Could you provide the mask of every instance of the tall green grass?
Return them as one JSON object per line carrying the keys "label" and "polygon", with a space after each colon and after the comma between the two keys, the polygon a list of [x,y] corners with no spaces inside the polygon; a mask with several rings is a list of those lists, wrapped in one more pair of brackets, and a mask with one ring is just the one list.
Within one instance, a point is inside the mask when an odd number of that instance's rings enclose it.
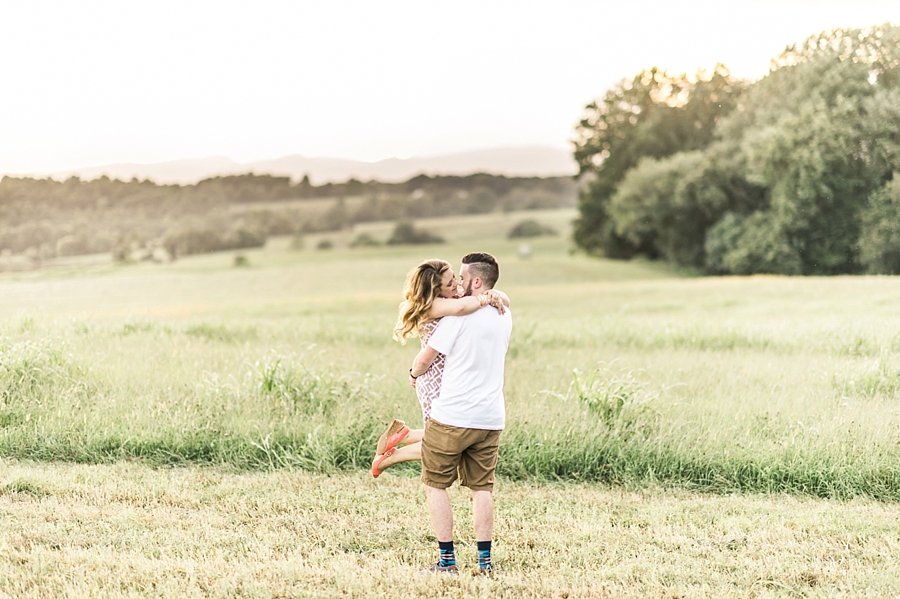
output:
{"label": "tall green grass", "polygon": [[[152,381],[137,381],[150,386],[151,394],[134,403],[121,395],[123,390],[69,351],[66,343],[44,339],[38,342],[2,340],[0,348],[0,454],[39,460],[59,460],[102,463],[121,459],[141,459],[158,466],[189,463],[230,464],[238,468],[295,467],[317,471],[359,467],[371,461],[371,447],[380,432],[378,423],[367,417],[377,401],[365,378],[338,377],[329,370],[314,371],[296,356],[268,353],[255,362],[245,364],[224,382],[216,373],[207,373],[191,388],[152,388]],[[152,334],[154,327],[140,326],[144,334]],[[191,338],[194,328],[187,327],[182,334]],[[133,335],[134,325],[125,328]]]}
{"label": "tall green grass", "polygon": [[[44,272],[0,279],[0,456],[96,463],[135,459],[155,466],[217,464],[238,469],[297,468],[321,473],[368,468],[381,427],[397,416],[417,426],[422,415],[404,374],[419,344],[399,345],[389,340],[403,279],[411,264],[436,255],[451,259],[475,248],[494,252],[502,262],[500,285],[513,299],[514,330],[506,367],[508,426],[502,441],[499,471],[506,478],[528,480],[586,480],[633,487],[659,484],[720,492],[745,491],[798,493],[841,498],[859,495],[900,500],[900,358],[899,280],[886,277],[691,279],[645,263],[608,262],[570,254],[563,238],[534,241],[530,259],[519,259],[516,244],[489,237],[491,231],[505,231],[503,217],[492,215],[443,222],[442,234],[467,241],[445,247],[336,249],[326,254],[282,249],[253,250],[249,269],[232,269],[230,255],[203,256],[170,264],[53,275]],[[414,463],[388,471],[412,477],[419,469]]]}
{"label": "tall green grass", "polygon": [[[411,404],[398,409],[397,398],[404,391],[393,378],[362,371],[343,371],[313,344],[300,353],[261,348],[238,339],[268,337],[269,333],[212,323],[173,324],[146,321],[118,327],[94,326],[75,334],[69,326],[31,324],[17,341],[7,336],[0,345],[0,454],[29,459],[101,463],[133,458],[156,466],[215,464],[241,469],[295,468],[321,473],[368,467],[382,424],[397,414],[409,417]],[[761,376],[735,375],[730,388],[720,387],[725,396],[745,394],[743,407],[717,405],[704,398],[720,378],[716,371],[694,376],[705,369],[697,357],[727,369],[729,360],[745,363],[771,359],[782,364],[796,359],[779,349],[711,349],[694,345],[684,363],[695,368],[677,368],[671,348],[653,348],[653,356],[668,363],[666,370],[628,367],[616,360],[565,372],[557,361],[556,389],[533,390],[526,398],[513,391],[509,398],[510,424],[503,437],[499,473],[508,479],[581,480],[633,487],[658,484],[721,492],[784,492],[839,498],[861,495],[892,500],[900,498],[900,452],[891,435],[897,428],[895,402],[900,379],[887,350],[876,359],[848,357],[839,352],[832,359],[833,371],[802,377],[781,391],[798,403],[767,404],[773,396],[752,397],[792,368],[771,368]],[[512,375],[558,350],[543,348],[539,338],[526,332],[510,364]],[[118,369],[142,355],[151,359],[146,368],[160,378]],[[194,367],[219,351],[226,357],[217,370],[194,372]],[[877,416],[853,420],[863,406],[877,406]],[[114,362],[97,361],[83,351],[87,345]],[[195,335],[197,329],[219,331],[215,335]],[[409,465],[399,471],[411,476],[417,468]],[[793,390],[805,387],[807,395],[792,396]],[[174,349],[175,359],[165,360],[166,349]],[[625,358],[648,355],[644,349]],[[176,361],[188,367],[178,374]],[[185,364],[182,352],[192,353]]]}

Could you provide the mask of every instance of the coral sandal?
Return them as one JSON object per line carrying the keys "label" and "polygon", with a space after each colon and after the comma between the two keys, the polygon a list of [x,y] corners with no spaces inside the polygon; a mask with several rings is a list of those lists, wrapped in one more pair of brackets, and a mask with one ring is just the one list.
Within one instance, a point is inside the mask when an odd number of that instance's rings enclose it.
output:
{"label": "coral sandal", "polygon": [[394,419],[386,431],[380,436],[376,449],[376,456],[384,454],[389,450],[397,446],[410,432],[410,428],[401,420]]}
{"label": "coral sandal", "polygon": [[373,478],[378,478],[384,471],[379,470],[379,466],[389,457],[397,450],[396,446],[390,448],[383,453],[376,456],[372,464],[371,471]]}

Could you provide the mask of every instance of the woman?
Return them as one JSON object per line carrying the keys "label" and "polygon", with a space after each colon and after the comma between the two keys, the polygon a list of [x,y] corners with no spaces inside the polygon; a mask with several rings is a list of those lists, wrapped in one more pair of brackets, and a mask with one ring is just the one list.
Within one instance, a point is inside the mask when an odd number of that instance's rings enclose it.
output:
{"label": "woman", "polygon": [[[393,338],[403,345],[410,336],[418,335],[424,348],[442,317],[470,314],[487,305],[492,305],[502,313],[509,304],[509,298],[501,291],[490,290],[478,296],[458,297],[458,282],[448,261],[431,259],[423,262],[408,273],[404,291],[404,301],[400,304],[398,321],[393,332]],[[371,471],[375,479],[387,468],[397,463],[421,459],[421,445],[424,429],[411,430],[402,420],[394,420],[379,440]],[[445,360],[445,356],[439,353],[431,367],[423,374],[410,381],[415,389],[422,408],[424,421],[429,420],[432,401],[439,395]]]}

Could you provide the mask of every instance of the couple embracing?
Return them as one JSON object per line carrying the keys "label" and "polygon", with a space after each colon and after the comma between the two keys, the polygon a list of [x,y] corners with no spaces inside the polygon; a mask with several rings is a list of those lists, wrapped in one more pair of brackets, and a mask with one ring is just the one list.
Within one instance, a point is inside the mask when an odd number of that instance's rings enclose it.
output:
{"label": "couple embracing", "polygon": [[447,489],[457,480],[471,489],[479,572],[492,571],[493,485],[501,432],[505,425],[505,407],[503,394],[504,364],[512,327],[508,296],[493,288],[499,277],[499,267],[495,258],[488,253],[472,253],[463,257],[458,281],[449,263],[441,260],[426,260],[408,274],[394,338],[402,343],[418,334],[422,345],[409,371],[409,382],[415,389],[423,411],[424,429],[412,430],[401,421],[395,420],[380,438],[371,472],[376,478],[388,467],[401,462],[422,459],[422,478],[429,511],[438,542],[440,560],[425,571],[458,574],[453,541],[453,516]]}

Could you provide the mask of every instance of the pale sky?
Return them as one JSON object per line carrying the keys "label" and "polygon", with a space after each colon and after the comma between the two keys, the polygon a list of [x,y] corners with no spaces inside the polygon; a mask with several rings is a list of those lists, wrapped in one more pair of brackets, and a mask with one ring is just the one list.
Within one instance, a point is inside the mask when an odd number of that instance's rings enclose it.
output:
{"label": "pale sky", "polygon": [[297,154],[369,160],[432,155],[495,147],[537,145],[565,148],[585,104],[619,80],[650,66],[691,73],[723,61],[737,76],[753,79],[765,76],[771,59],[787,45],[829,28],[900,22],[900,0],[688,0],[598,1],[458,0],[451,2],[380,0],[315,1],[143,0],[0,0],[0,173],[38,173],[117,162],[153,162],[218,155],[245,162]]}

